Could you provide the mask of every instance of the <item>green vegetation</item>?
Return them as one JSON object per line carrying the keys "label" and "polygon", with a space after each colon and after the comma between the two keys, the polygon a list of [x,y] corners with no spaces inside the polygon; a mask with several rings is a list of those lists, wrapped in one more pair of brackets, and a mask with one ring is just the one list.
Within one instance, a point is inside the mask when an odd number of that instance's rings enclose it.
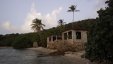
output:
{"label": "green vegetation", "polygon": [[71,5],[69,8],[68,12],[73,12],[73,22],[74,20],[74,12],[78,12],[80,10],[75,9],[78,7],[74,5]]}
{"label": "green vegetation", "polygon": [[18,32],[17,34],[12,34],[0,35],[0,46],[11,46],[13,42],[15,39],[15,37],[19,36]]}
{"label": "green vegetation", "polygon": [[[96,23],[95,21],[97,20],[93,19],[88,19],[86,20],[79,21],[77,22],[73,22],[73,29],[72,27],[72,23],[66,24],[61,26],[55,27],[41,31],[32,33],[18,34],[12,34],[0,35],[0,46],[17,46],[18,44],[18,46],[26,44],[27,45],[30,47],[33,45],[30,43],[37,42],[38,44],[38,46],[46,47],[47,45],[47,41],[46,40],[48,36],[54,35],[58,34],[56,35],[61,35],[62,32],[66,30],[75,29],[83,29],[90,30],[92,25]],[[20,42],[17,42],[18,41]]]}
{"label": "green vegetation", "polygon": [[66,23],[62,20],[64,19],[60,19],[58,22],[58,26],[64,26],[65,24]]}
{"label": "green vegetation", "polygon": [[40,30],[42,29],[43,31],[43,27],[46,25],[42,24],[41,20],[36,18],[35,20],[34,18],[32,25],[31,25],[33,30],[36,32],[42,31]]}
{"label": "green vegetation", "polygon": [[[59,20],[59,26],[48,29],[41,31],[45,25],[43,24],[42,24],[41,20],[37,19],[37,18],[33,20],[32,28],[35,32],[34,33],[18,34],[12,34],[0,35],[0,46],[12,46],[17,49],[20,49],[32,47],[33,43],[33,42],[37,42],[38,44],[38,46],[46,47],[47,46],[47,42],[46,41],[48,36],[53,35],[61,35],[62,32],[67,30],[74,29],[78,29],[87,30],[88,32],[88,41],[86,45],[86,50],[85,57],[90,60],[93,61],[99,62],[100,63],[102,62],[106,64],[113,64],[113,0],[107,0],[106,2],[108,5],[109,6],[104,9],[100,9],[98,12],[99,16],[97,19],[89,19],[83,20],[76,22],[74,22],[67,24],[64,25],[64,23],[62,19]],[[63,50],[65,51],[64,49],[65,47],[67,51],[69,49],[75,49],[73,48],[67,48],[68,46],[66,45],[64,44],[63,43],[61,47],[58,47],[59,53],[59,51],[62,52],[61,54],[63,54],[65,53],[61,51]],[[76,6],[74,5],[70,6],[72,7],[68,7],[70,8],[69,12],[73,12],[73,22],[74,20],[74,12],[78,11],[80,10],[76,10]],[[64,47],[63,47],[64,45],[66,46]],[[79,36],[78,38],[80,38]]]}
{"label": "green vegetation", "polygon": [[97,17],[97,21],[96,24],[91,27],[94,28],[90,30],[89,34],[90,34],[88,38],[89,38],[86,48],[86,58],[90,59],[92,61],[96,61],[100,63],[103,62],[101,63],[109,64],[113,64],[113,0],[107,0],[106,4],[108,4],[108,7],[104,8],[106,9],[101,9],[98,11],[99,17],[98,19]]}
{"label": "green vegetation", "polygon": [[14,47],[12,48],[18,49],[22,49],[32,47],[32,43],[31,40],[24,36],[20,36],[18,37],[17,37],[15,41],[14,41],[12,45]]}

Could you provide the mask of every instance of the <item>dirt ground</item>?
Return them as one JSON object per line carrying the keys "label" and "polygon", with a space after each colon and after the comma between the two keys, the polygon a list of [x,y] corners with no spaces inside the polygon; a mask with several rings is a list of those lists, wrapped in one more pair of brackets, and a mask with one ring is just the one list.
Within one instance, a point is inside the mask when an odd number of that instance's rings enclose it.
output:
{"label": "dirt ground", "polygon": [[84,52],[85,51],[75,52],[66,52],[65,55],[57,56],[44,56],[42,55],[47,54],[55,51],[57,50],[53,50],[45,48],[40,47],[38,48],[29,48],[36,51],[37,52],[41,52],[38,57],[41,57],[36,60],[40,60],[40,63],[38,64],[95,64],[97,63],[92,63],[88,60],[84,58],[81,58],[81,56]]}

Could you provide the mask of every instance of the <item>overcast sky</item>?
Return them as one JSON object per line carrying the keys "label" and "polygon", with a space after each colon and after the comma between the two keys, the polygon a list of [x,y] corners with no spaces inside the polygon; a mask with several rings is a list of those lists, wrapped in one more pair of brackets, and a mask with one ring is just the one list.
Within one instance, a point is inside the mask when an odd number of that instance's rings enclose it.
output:
{"label": "overcast sky", "polygon": [[33,32],[33,30],[31,30],[31,24],[33,19],[36,18],[42,19],[42,23],[46,25],[45,28],[46,29],[57,26],[58,23],[56,22],[60,19],[65,19],[63,20],[67,23],[72,22],[72,14],[71,12],[67,12],[69,6],[73,5],[71,4],[77,5],[77,9],[81,11],[80,12],[76,12],[75,15],[75,21],[87,19],[94,18],[98,17],[97,11],[101,8],[104,8],[106,6],[104,2],[107,0],[0,0],[0,34],[4,34],[17,33],[24,33]]}

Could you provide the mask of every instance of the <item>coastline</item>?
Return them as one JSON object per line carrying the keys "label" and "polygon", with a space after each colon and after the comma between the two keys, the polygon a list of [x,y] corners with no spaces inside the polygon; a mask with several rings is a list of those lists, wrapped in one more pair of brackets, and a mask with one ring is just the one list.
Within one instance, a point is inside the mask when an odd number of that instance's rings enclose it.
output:
{"label": "coastline", "polygon": [[[93,62],[91,62],[87,59],[83,58],[81,58],[81,55],[85,54],[84,53],[84,51],[74,52],[68,51],[67,53],[66,51],[64,55],[56,55],[58,56],[62,56],[67,59],[68,59],[68,61],[72,62],[74,64],[97,64]],[[41,55],[40,57],[53,56],[55,55],[48,55],[51,53],[57,51],[55,50],[49,49],[41,47],[37,47],[39,48],[27,48],[33,50],[37,52],[41,52],[40,56]],[[65,61],[64,60],[64,62],[65,62]]]}
{"label": "coastline", "polygon": [[[81,58],[81,56],[84,52],[85,51],[75,52],[71,52],[69,51],[64,53],[66,54],[62,55],[48,55],[51,53],[56,52],[56,50],[45,48],[41,47],[35,48],[28,48],[21,51],[22,50],[18,51],[19,50],[15,51],[14,51],[12,47],[1,47],[1,52],[3,52],[2,54],[4,55],[4,53],[6,54],[6,56],[8,59],[10,55],[11,60],[16,62],[16,60],[12,59],[17,57],[15,56],[19,56],[17,55],[20,54],[19,57],[22,58],[24,57],[22,56],[26,56],[24,58],[24,60],[29,60],[27,59],[32,58],[28,61],[33,61],[33,63],[36,59],[36,63],[43,64],[95,64],[93,63],[92,63],[88,60],[84,58]],[[8,51],[4,51],[2,51],[2,50],[2,48],[6,48],[4,49]],[[7,52],[10,52],[10,54],[9,54],[5,53],[5,52],[9,51]],[[23,60],[17,58],[20,62],[20,60],[22,61]],[[16,55],[12,55],[13,54],[14,54]],[[9,60],[8,62],[10,62]],[[8,48],[10,49],[7,49]],[[32,59],[33,58],[35,59]],[[24,61],[23,62],[24,64]]]}
{"label": "coastline", "polygon": [[11,47],[3,46],[5,47],[0,47],[1,48],[13,48]]}

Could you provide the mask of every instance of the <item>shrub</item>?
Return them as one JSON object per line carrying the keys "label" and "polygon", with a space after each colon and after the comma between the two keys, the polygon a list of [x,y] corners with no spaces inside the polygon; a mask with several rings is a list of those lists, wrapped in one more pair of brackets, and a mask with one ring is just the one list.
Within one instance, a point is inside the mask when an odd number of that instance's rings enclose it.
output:
{"label": "shrub", "polygon": [[17,37],[12,45],[14,47],[12,48],[19,49],[23,49],[27,48],[32,47],[32,44],[30,39],[26,37],[24,37],[20,36],[22,37]]}
{"label": "shrub", "polygon": [[66,53],[64,52],[70,51],[74,51],[75,53],[76,49],[75,46],[71,45],[73,44],[60,42],[55,42],[53,46],[52,44],[52,48],[55,48],[57,51],[50,53],[50,55],[64,55]]}
{"label": "shrub", "polygon": [[106,0],[106,2],[108,6],[104,9],[100,9],[98,12],[99,18],[98,16],[97,21],[95,25],[91,27],[94,28],[89,31],[88,42],[86,45],[86,50],[85,57],[90,60],[96,62],[102,63],[104,62],[106,64],[113,64],[113,0]]}

